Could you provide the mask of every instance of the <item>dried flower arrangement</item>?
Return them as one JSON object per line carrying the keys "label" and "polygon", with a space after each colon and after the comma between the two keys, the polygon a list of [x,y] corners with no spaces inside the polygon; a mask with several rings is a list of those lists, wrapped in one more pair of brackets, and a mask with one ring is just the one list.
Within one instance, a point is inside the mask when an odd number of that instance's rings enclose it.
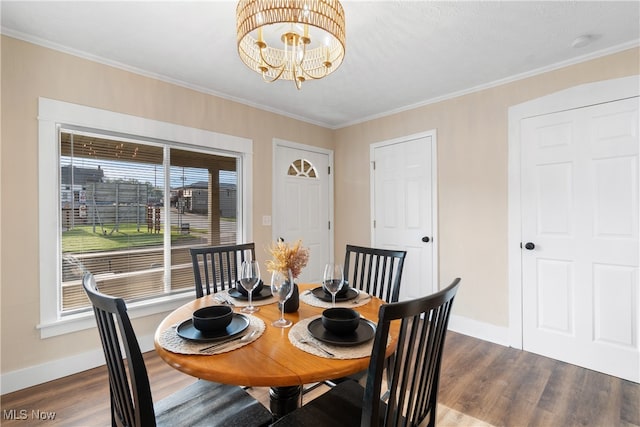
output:
{"label": "dried flower arrangement", "polygon": [[298,277],[304,267],[307,265],[309,257],[309,249],[302,246],[302,241],[298,240],[291,246],[283,241],[279,241],[272,244],[269,250],[272,256],[272,259],[267,261],[266,265],[269,272],[279,271],[286,273],[289,268],[294,279]]}

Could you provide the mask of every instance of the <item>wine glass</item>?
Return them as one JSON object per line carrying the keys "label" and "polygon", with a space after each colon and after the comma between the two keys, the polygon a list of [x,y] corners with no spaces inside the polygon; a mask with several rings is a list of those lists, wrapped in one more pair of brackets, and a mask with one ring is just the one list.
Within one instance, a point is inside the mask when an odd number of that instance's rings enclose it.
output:
{"label": "wine glass", "polygon": [[341,264],[333,263],[327,263],[324,270],[323,282],[323,286],[332,296],[332,306],[335,307],[335,299],[336,295],[342,287],[344,282],[343,270]]}
{"label": "wine glass", "polygon": [[274,271],[271,278],[271,290],[273,295],[278,297],[281,310],[281,318],[272,322],[273,327],[286,328],[292,325],[291,321],[284,318],[284,313],[285,303],[291,296],[294,289],[294,285],[291,270],[288,270],[286,275],[279,271]]}
{"label": "wine glass", "polygon": [[258,262],[254,260],[249,261],[243,261],[241,268],[241,275],[240,282],[243,288],[247,291],[249,304],[248,306],[241,309],[242,312],[249,313],[253,313],[259,311],[259,308],[252,305],[252,297],[253,291],[257,286],[260,280],[260,270]]}

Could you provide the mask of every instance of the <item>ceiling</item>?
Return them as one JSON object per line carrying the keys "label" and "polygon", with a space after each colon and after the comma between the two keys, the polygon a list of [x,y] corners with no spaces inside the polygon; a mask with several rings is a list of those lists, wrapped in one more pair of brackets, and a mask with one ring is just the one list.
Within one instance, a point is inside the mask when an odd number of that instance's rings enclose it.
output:
{"label": "ceiling", "polygon": [[[347,45],[345,61],[333,74],[321,80],[305,82],[299,92],[290,80],[266,84],[258,74],[248,69],[237,56],[234,1],[62,1],[4,1],[0,1],[2,34],[25,40],[250,105],[334,129],[577,62],[638,46],[640,37],[640,2],[586,1],[457,1],[445,2],[423,1],[342,1],[346,17]],[[590,43],[582,47],[572,47],[573,40],[582,35],[590,35]]]}

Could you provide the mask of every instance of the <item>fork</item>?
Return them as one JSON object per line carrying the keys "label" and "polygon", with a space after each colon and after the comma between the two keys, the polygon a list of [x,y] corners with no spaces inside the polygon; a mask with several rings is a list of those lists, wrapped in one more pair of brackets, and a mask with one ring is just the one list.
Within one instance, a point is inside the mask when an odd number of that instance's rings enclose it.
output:
{"label": "fork", "polygon": [[219,294],[215,294],[217,295],[214,295],[214,299],[222,304],[226,304],[231,306],[235,306],[234,305],[231,301],[227,299],[223,296]]}
{"label": "fork", "polygon": [[311,339],[305,338],[298,334],[296,334],[296,337],[299,343],[310,345],[322,351],[326,354],[331,357],[335,357],[336,356],[321,345]]}

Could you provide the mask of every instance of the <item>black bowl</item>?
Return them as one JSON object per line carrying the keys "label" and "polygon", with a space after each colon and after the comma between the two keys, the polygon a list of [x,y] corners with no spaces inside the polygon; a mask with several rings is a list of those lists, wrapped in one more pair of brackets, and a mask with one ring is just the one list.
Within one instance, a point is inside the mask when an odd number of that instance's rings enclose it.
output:
{"label": "black bowl", "polygon": [[221,330],[227,327],[231,323],[233,315],[233,307],[226,305],[218,305],[214,306],[211,306],[198,309],[193,314],[192,321],[195,328],[203,332],[212,332]]}
{"label": "black bowl", "polygon": [[[257,285],[255,289],[252,292],[252,296],[254,297],[260,294],[260,293],[264,286],[264,284],[262,280],[260,280]],[[248,291],[241,285],[240,281],[236,281],[236,288],[238,292],[244,296],[248,297]]]}
{"label": "black bowl", "polygon": [[[348,282],[344,281],[342,286],[340,290],[336,293],[336,297],[342,297],[346,295],[350,288]],[[326,294],[326,295],[331,296],[331,294],[323,285],[323,289]]]}
{"label": "black bowl", "polygon": [[337,335],[344,335],[352,333],[356,330],[359,324],[360,318],[359,312],[349,308],[336,307],[324,310],[322,314],[322,324],[327,330]]}

